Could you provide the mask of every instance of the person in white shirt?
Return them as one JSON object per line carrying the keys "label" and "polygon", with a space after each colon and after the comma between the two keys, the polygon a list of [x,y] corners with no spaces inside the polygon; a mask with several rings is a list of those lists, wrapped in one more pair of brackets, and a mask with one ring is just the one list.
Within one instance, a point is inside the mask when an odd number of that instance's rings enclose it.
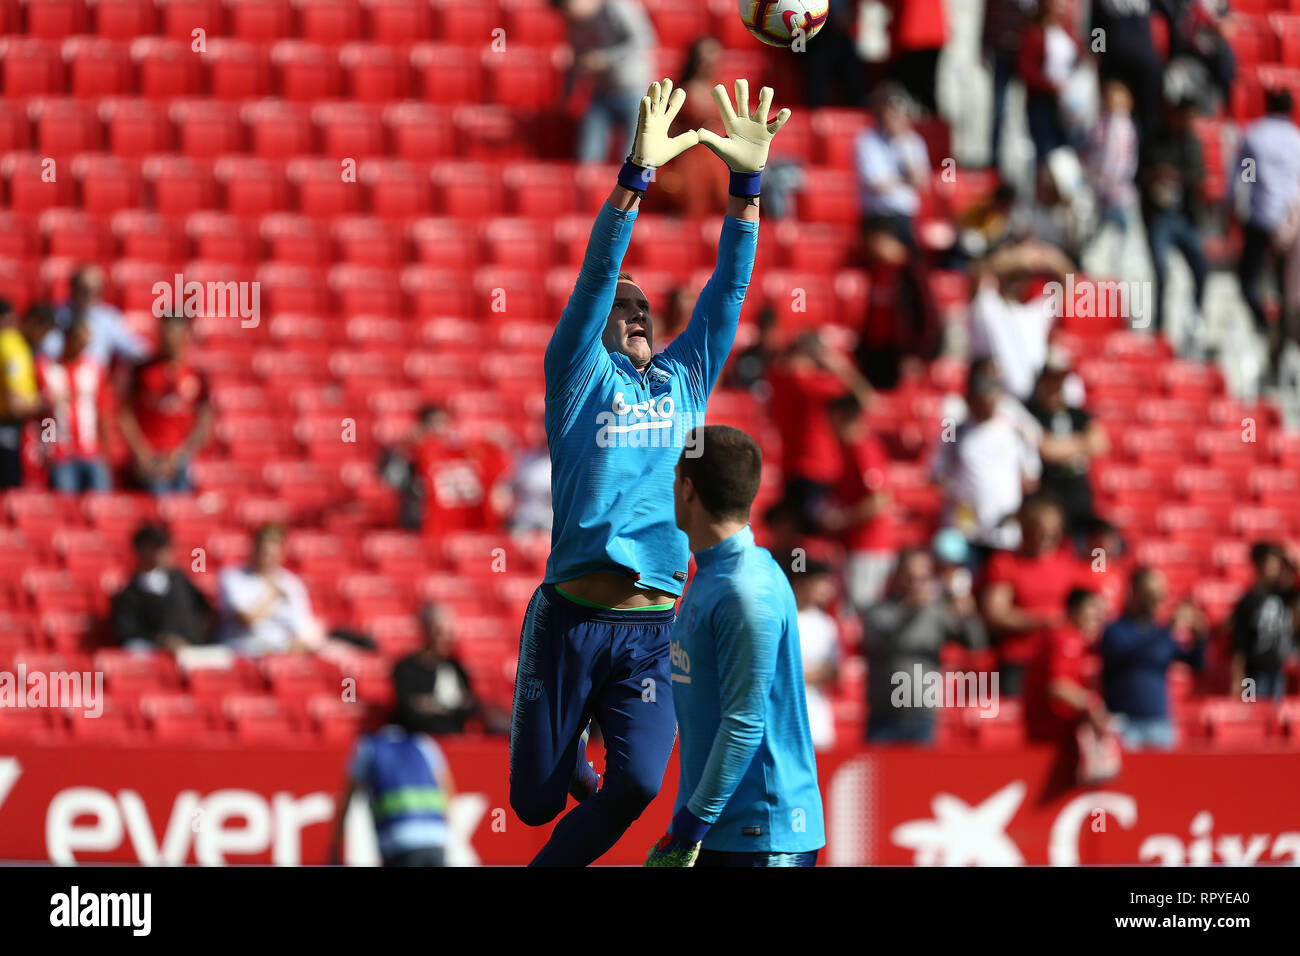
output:
{"label": "person in white shirt", "polygon": [[145,358],[148,350],[147,343],[129,327],[118,309],[102,300],[104,280],[102,271],[98,266],[87,265],[79,268],[71,275],[69,301],[55,313],[56,326],[48,332],[41,344],[44,355],[57,359],[63,354],[65,332],[78,321],[84,321],[90,334],[85,354],[107,368],[116,357],[129,363]]}
{"label": "person in white shirt", "polygon": [[1029,275],[1045,273],[1064,285],[1065,276],[1072,268],[1067,258],[1058,250],[1043,243],[1030,240],[1000,248],[974,266],[974,291],[970,314],[970,353],[972,360],[991,359],[997,364],[1002,384],[1020,401],[1028,400],[1047,357],[1049,334],[1056,318],[1052,298],[1043,294],[1024,302],[1024,294]]}
{"label": "person in white shirt", "polygon": [[838,679],[838,669],[840,657],[839,626],[834,617],[825,609],[834,594],[835,587],[830,565],[810,559],[804,570],[790,575],[797,608],[797,622],[805,683],[805,696],[810,730],[815,750],[832,749],[836,738],[833,710],[829,694]]}
{"label": "person in white shirt", "polygon": [[859,134],[856,144],[856,166],[860,189],[862,214],[869,227],[887,225],[890,232],[909,247],[913,246],[912,223],[920,209],[921,193],[928,187],[931,170],[929,155],[924,141],[911,125],[910,101],[902,88],[894,84],[885,84],[874,95],[871,103],[877,124]]}
{"label": "person in white shirt", "polygon": [[972,363],[967,384],[965,419],[953,429],[945,428],[933,469],[934,476],[943,488],[945,499],[944,523],[962,531],[970,542],[986,549],[1015,547],[1019,544],[1017,524],[1005,520],[1016,514],[1026,493],[1035,490],[1041,475],[1041,462],[1037,450],[1042,429],[1018,402],[1004,394],[995,362],[985,359]]}
{"label": "person in white shirt", "polygon": [[313,615],[307,589],[299,578],[281,565],[284,549],[284,531],[279,525],[267,524],[255,531],[253,553],[247,566],[225,568],[219,576],[220,640],[238,653],[253,656],[315,649],[323,643],[321,628]]}

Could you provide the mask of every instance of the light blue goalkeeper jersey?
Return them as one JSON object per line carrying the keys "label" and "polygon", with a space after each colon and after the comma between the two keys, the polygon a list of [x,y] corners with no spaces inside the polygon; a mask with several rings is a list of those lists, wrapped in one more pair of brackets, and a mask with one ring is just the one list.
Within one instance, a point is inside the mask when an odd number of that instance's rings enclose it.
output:
{"label": "light blue goalkeeper jersey", "polygon": [[578,280],[545,352],[546,426],[552,464],[553,530],[545,582],[558,583],[600,570],[631,575],[641,587],[681,595],[687,576],[689,552],[686,536],[675,525],[673,507],[674,468],[689,430],[703,424],[707,400],[732,346],[754,262],[758,224],[726,216],[722,227],[715,270],[700,296],[686,329],[640,374],[622,353],[608,353],[600,340],[613,306],[621,263],[629,243],[637,211],[621,211],[606,203],[596,218]]}
{"label": "light blue goalkeeper jersey", "polygon": [[696,554],[697,572],[674,625],[671,649],[673,697],[679,728],[680,779],[675,811],[684,806],[712,827],[703,840],[704,849],[728,852],[800,853],[819,849],[825,845],[823,813],[806,705],[796,606],[791,587],[770,552],[756,545],[748,526],[722,542]]}

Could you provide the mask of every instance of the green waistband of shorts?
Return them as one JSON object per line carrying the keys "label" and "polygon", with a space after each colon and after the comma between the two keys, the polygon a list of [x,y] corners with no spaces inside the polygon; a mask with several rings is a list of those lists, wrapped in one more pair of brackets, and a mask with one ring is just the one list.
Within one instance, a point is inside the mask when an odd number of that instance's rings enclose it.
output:
{"label": "green waistband of shorts", "polygon": [[620,608],[589,601],[575,596],[565,591],[557,585],[555,590],[568,600],[578,605],[598,609],[628,611],[660,611],[670,609],[675,606],[675,602],[638,607]]}

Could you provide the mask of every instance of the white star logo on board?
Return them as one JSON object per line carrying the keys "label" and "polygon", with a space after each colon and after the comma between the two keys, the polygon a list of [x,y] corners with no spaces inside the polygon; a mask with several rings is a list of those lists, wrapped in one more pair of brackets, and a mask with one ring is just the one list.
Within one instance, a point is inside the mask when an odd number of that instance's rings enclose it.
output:
{"label": "white star logo on board", "polygon": [[996,866],[1021,865],[1024,861],[1019,849],[1005,831],[1024,798],[1027,785],[1017,780],[973,807],[951,793],[937,793],[932,800],[933,818],[908,821],[897,826],[890,833],[894,844],[915,850],[914,864],[925,866],[954,866],[977,865]]}

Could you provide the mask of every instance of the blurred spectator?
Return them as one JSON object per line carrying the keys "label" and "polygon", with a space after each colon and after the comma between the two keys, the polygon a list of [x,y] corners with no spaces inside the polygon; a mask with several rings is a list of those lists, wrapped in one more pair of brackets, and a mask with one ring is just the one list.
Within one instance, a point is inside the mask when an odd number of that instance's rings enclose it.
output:
{"label": "blurred spectator", "polygon": [[33,352],[53,325],[53,314],[49,308],[39,304],[30,306],[20,321],[15,321],[16,315],[9,301],[0,298],[0,489],[21,486],[23,482],[22,451],[25,421],[39,411],[41,407]]}
{"label": "blurred spectator", "polygon": [[869,231],[880,229],[888,232],[910,249],[914,247],[913,221],[920,209],[921,193],[929,189],[931,165],[925,142],[912,126],[910,101],[901,87],[887,82],[872,94],[870,107],[876,122],[859,133],[856,143],[856,165],[864,223]]}
{"label": "blurred spectator", "polygon": [[858,615],[881,599],[894,564],[897,545],[891,498],[887,485],[888,451],[868,426],[860,400],[850,393],[833,400],[828,407],[832,425],[840,444],[842,463],[839,477],[821,514],[820,524],[825,531],[838,536],[846,551],[845,588],[849,604]]}
{"label": "blurred spectator", "polygon": [[449,413],[440,405],[429,405],[422,409],[407,449],[403,452],[389,452],[381,469],[386,481],[398,488],[402,496],[402,520],[406,527],[423,529],[427,534],[436,535],[450,531],[481,530],[502,525],[509,508],[508,485],[505,480],[510,466],[509,456],[498,442],[486,440],[475,442],[466,441],[454,427]]}
{"label": "blurred spectator", "polygon": [[1300,210],[1300,132],[1292,118],[1293,103],[1291,93],[1285,88],[1266,92],[1266,115],[1247,126],[1244,132],[1237,168],[1241,170],[1241,180],[1249,185],[1249,212],[1243,227],[1244,238],[1238,270],[1242,291],[1260,333],[1270,339],[1270,377],[1275,379],[1284,340],[1279,331],[1271,331],[1259,287],[1260,279],[1268,272],[1280,284],[1282,280],[1282,267],[1275,243],[1275,236]]}
{"label": "blurred spectator", "polygon": [[1013,546],[1018,539],[1016,529],[1005,527],[1005,521],[1019,510],[1025,491],[1035,489],[1042,470],[1037,450],[1039,427],[1017,402],[1005,399],[995,363],[983,359],[973,364],[968,376],[966,400],[967,417],[954,428],[947,423],[933,466],[933,475],[944,491],[946,524],[959,528],[969,541],[986,549]]}
{"label": "blurred spectator", "polygon": [[761,392],[765,390],[768,367],[778,353],[778,334],[775,310],[770,303],[765,303],[759,313],[757,321],[758,336],[753,345],[733,354],[732,359],[724,366],[723,379],[727,387]]}
{"label": "blurred spectator", "polygon": [[947,40],[947,28],[945,0],[889,0],[891,61],[890,73],[919,105],[930,114],[937,114],[936,76],[939,57]]}
{"label": "blurred spectator", "polygon": [[1116,727],[1127,749],[1173,749],[1177,740],[1169,717],[1166,673],[1172,661],[1183,661],[1199,671],[1203,665],[1206,635],[1205,616],[1188,601],[1181,602],[1169,626],[1161,625],[1154,620],[1166,594],[1165,579],[1159,571],[1148,567],[1138,567],[1131,576],[1129,597],[1125,614],[1106,628],[1100,646],[1103,691],[1107,709],[1116,716]]}
{"label": "blurred spectator", "polygon": [[[993,193],[978,202],[963,213],[958,222],[958,244],[961,255],[966,259],[978,259],[993,251],[1010,236],[1016,207],[1016,193],[1014,187],[1001,180]],[[963,260],[958,266],[964,268],[966,264]]]}
{"label": "blurred spectator", "polygon": [[1191,58],[1203,66],[1215,88],[1221,103],[1227,101],[1236,72],[1236,59],[1224,32],[1228,23],[1229,5],[1227,0],[1167,0],[1171,14],[1170,19],[1174,27],[1170,36],[1170,59],[1185,56]]}
{"label": "blurred spectator", "polygon": [[970,355],[973,360],[990,359],[995,362],[1008,391],[1022,402],[1029,398],[1047,356],[1047,341],[1059,306],[1050,296],[1041,294],[1027,298],[1030,277],[1044,273],[1063,285],[1073,266],[1059,250],[1042,242],[1027,240],[999,248],[972,267],[973,293],[970,309]]}
{"label": "blurred spectator", "polygon": [[573,59],[566,78],[563,99],[568,101],[579,81],[589,81],[591,96],[579,128],[576,155],[578,162],[603,162],[609,157],[611,132],[619,138],[618,150],[620,158],[630,145],[641,100],[651,81],[651,54],[656,43],[654,30],[642,7],[634,0],[552,0],[552,5],[562,13],[568,24],[568,40]]}
{"label": "blurred spectator", "polygon": [[1097,52],[1098,72],[1102,83],[1115,79],[1125,84],[1132,93],[1136,107],[1135,115],[1140,141],[1154,135],[1159,130],[1162,65],[1153,40],[1150,21],[1153,8],[1168,20],[1169,16],[1163,0],[1092,0],[1088,36],[1095,39],[1089,47]]}
{"label": "blurred spectator", "polygon": [[331,863],[340,863],[346,816],[355,794],[364,794],[368,799],[383,865],[395,867],[440,867],[446,865],[446,848],[451,836],[446,813],[456,790],[452,774],[442,750],[429,734],[410,732],[398,726],[388,726],[359,738],[350,760],[347,781],[338,800],[329,855]]}
{"label": "blurred spectator", "polygon": [[865,406],[870,400],[871,390],[848,358],[825,345],[815,331],[800,336],[791,346],[783,360],[773,367],[769,375],[772,390],[770,412],[782,440],[781,470],[785,481],[784,498],[795,506],[801,516],[803,531],[815,531],[818,514],[826,497],[840,476],[841,453],[827,410],[830,400],[848,392],[854,393]]}
{"label": "blurred spectator", "polygon": [[1042,495],[1026,500],[1020,515],[1022,541],[1017,551],[998,551],[990,557],[984,571],[980,597],[985,621],[992,635],[998,658],[1001,693],[1011,697],[1020,696],[1025,668],[1041,650],[1046,633],[1063,622],[1066,597],[1076,587],[1087,586],[1086,572],[1073,551],[1063,540],[1063,516],[1059,505]]}
{"label": "blurred spectator", "polygon": [[1084,244],[1090,237],[1089,230],[1093,228],[1083,197],[1087,189],[1085,170],[1074,150],[1057,150],[1037,170],[1032,201],[1022,203],[1016,211],[1013,221],[1013,231],[1019,236],[1035,240],[1058,251],[1070,265],[1070,271],[1079,271]]}
{"label": "blurred spectator", "polygon": [[450,611],[436,604],[426,604],[419,613],[424,648],[396,662],[393,672],[396,705],[393,722],[412,732],[421,732],[438,735],[463,733],[468,720],[479,712],[479,703],[472,690],[467,672],[454,654],[454,636]]}
{"label": "blurred spectator", "polygon": [[[709,150],[689,149],[663,168],[655,170],[655,192],[666,210],[691,219],[724,215],[727,206],[729,171]],[[719,81],[719,67],[723,48],[719,41],[711,37],[701,37],[688,49],[679,84],[688,95],[669,134],[675,136],[693,129],[707,128],[722,136],[726,136],[710,91]],[[670,339],[660,334],[665,346]],[[688,310],[695,304],[692,297]]]}
{"label": "blurred spectator", "polygon": [[108,443],[109,410],[111,395],[106,368],[86,351],[90,337],[89,325],[79,320],[70,325],[62,335],[63,353],[57,361],[42,355],[36,364],[38,386],[46,418],[39,422],[38,435],[45,452],[51,489],[74,494],[86,491],[108,491],[111,487],[111,478],[104,456]]}
{"label": "blurred spectator", "polygon": [[[1183,255],[1191,272],[1195,290],[1196,310],[1203,310],[1208,266],[1197,227],[1200,194],[1205,180],[1205,168],[1200,144],[1192,124],[1197,108],[1194,100],[1184,99],[1171,105],[1164,130],[1147,138],[1142,151],[1139,176],[1142,193],[1142,210],[1154,269],[1154,328],[1158,333],[1163,327],[1164,293],[1167,286],[1168,258],[1171,248],[1177,248]],[[1184,328],[1184,344],[1189,348],[1200,325],[1199,315],[1189,312]]]}
{"label": "blurred spectator", "polygon": [[1046,633],[1042,646],[1027,670],[1024,683],[1024,712],[1029,739],[1059,743],[1068,742],[1080,720],[1087,720],[1099,733],[1108,729],[1111,719],[1102,698],[1091,685],[1086,665],[1106,624],[1105,607],[1100,595],[1081,588],[1075,588],[1066,596],[1064,621]]}
{"label": "blurred spectator", "polygon": [[1104,427],[1087,412],[1068,403],[1065,385],[1071,368],[1068,357],[1060,348],[1052,348],[1026,409],[1043,428],[1038,450],[1042,465],[1040,488],[1062,505],[1067,531],[1071,536],[1080,533],[1093,513],[1093,499],[1089,473],[1092,460],[1105,457],[1109,452],[1109,442]]}
{"label": "blurred spectator", "polygon": [[817,55],[800,57],[799,61],[805,72],[805,86],[807,106],[813,109],[825,106],[844,106],[855,107],[862,102],[865,88],[864,66],[857,49],[857,35],[859,10],[857,0],[829,0],[828,17],[815,39]]}
{"label": "blurred spectator", "polygon": [[64,339],[69,329],[76,323],[83,323],[88,327],[89,341],[85,348],[87,355],[107,368],[115,358],[130,362],[144,358],[147,348],[145,342],[127,326],[120,311],[102,300],[103,272],[98,266],[84,265],[71,275],[69,301],[55,313],[56,327],[48,333],[42,344],[43,354],[56,359],[66,352]]}
{"label": "blurred spectator", "polygon": [[550,456],[545,442],[520,455],[515,464],[511,486],[513,507],[508,523],[511,532],[551,531],[553,520]]}
{"label": "blurred spectator", "polygon": [[1105,604],[1107,621],[1115,619],[1122,614],[1127,594],[1127,584],[1131,568],[1131,558],[1116,527],[1105,519],[1093,516],[1082,523],[1082,557],[1092,578],[1087,587],[1098,594]]}
{"label": "blurred spectator", "polygon": [[[1086,152],[1088,174],[1099,208],[1097,231],[1098,236],[1109,225],[1117,226],[1122,240],[1128,233],[1129,217],[1138,197],[1134,182],[1137,174],[1139,154],[1137,132],[1133,117],[1133,96],[1125,85],[1116,80],[1109,80],[1102,89],[1102,112],[1089,136]],[[1122,256],[1123,242],[1118,245],[1117,260]],[[1111,274],[1119,274],[1119,267],[1112,267]]]}
{"label": "blurred spectator", "polygon": [[897,675],[905,675],[908,682],[915,680],[918,666],[924,682],[935,679],[929,675],[940,675],[939,654],[945,642],[954,641],[974,651],[986,645],[986,632],[969,593],[941,592],[935,577],[933,560],[925,550],[905,549],[900,553],[890,597],[868,609],[864,617],[864,648],[868,663],[867,684],[869,709],[867,739],[874,743],[910,742],[929,743],[934,738],[935,714],[931,709],[911,707],[911,694],[906,694],[898,707],[892,699],[899,687]]}
{"label": "blurred spectator", "polygon": [[951,596],[964,596],[972,593],[972,577],[970,569],[971,549],[964,535],[957,528],[945,527],[935,532],[932,537],[930,546],[941,590]]}
{"label": "blurred spectator", "polygon": [[1066,0],[1040,0],[1038,14],[1024,32],[1018,58],[1018,69],[1027,91],[1026,104],[1029,133],[1034,145],[1038,163],[1043,164],[1054,150],[1069,145],[1069,138],[1062,112],[1062,94],[1079,61],[1079,50],[1070,25]]}
{"label": "blurred spectator", "polygon": [[1244,694],[1244,680],[1252,680],[1255,699],[1279,699],[1284,695],[1286,682],[1285,667],[1295,648],[1294,638],[1295,568],[1289,568],[1283,549],[1274,542],[1258,541],[1251,548],[1251,560],[1254,570],[1254,581],[1235,606],[1228,621],[1233,644],[1231,690],[1234,695]]}
{"label": "blurred spectator", "polygon": [[836,591],[830,565],[810,559],[803,571],[789,574],[798,611],[797,622],[805,683],[805,692],[809,725],[814,747],[818,749],[831,749],[835,744],[836,737],[833,711],[830,696],[837,682],[840,657],[839,624],[827,609]]}
{"label": "blurred spectator", "polygon": [[254,532],[252,554],[247,566],[223,568],[219,577],[220,640],[239,653],[250,656],[312,650],[322,643],[321,628],[313,616],[307,589],[299,578],[282,565],[285,533],[283,527],[267,523]]}
{"label": "blurred spectator", "polygon": [[135,556],[135,568],[128,585],[113,598],[111,613],[112,628],[117,643],[125,648],[145,650],[164,649],[174,652],[191,644],[206,644],[214,622],[213,610],[207,598],[174,563],[171,536],[163,526],[145,523],[133,534],[132,543]]}
{"label": "blurred spectator", "polygon": [[128,383],[119,416],[119,425],[130,452],[137,481],[155,495],[190,490],[188,468],[191,458],[206,442],[211,429],[212,413],[205,376],[189,360],[190,331],[188,318],[181,314],[163,316],[160,322],[160,350],[157,356],[135,367]]}
{"label": "blurred spectator", "polygon": [[1017,70],[1017,61],[1027,23],[1036,5],[1036,0],[985,0],[982,34],[982,43],[993,82],[993,107],[989,166],[995,168],[1000,165],[1000,146],[1005,113],[1006,91]]}
{"label": "blurred spectator", "polygon": [[886,390],[897,388],[907,365],[935,358],[941,343],[943,326],[931,287],[927,256],[916,254],[897,234],[888,217],[877,217],[868,220],[864,228],[863,246],[868,274],[869,293],[865,320],[858,336],[855,360],[871,387]]}

